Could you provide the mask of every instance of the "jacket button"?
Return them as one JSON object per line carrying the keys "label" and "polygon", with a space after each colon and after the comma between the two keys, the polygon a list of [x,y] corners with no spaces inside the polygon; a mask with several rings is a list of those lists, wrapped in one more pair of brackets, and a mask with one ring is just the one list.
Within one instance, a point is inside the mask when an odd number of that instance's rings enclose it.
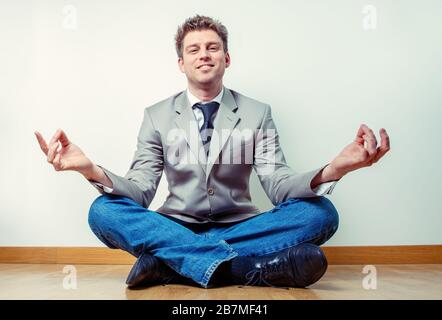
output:
{"label": "jacket button", "polygon": [[210,188],[207,190],[209,195],[213,195],[214,194],[214,190],[211,188]]}

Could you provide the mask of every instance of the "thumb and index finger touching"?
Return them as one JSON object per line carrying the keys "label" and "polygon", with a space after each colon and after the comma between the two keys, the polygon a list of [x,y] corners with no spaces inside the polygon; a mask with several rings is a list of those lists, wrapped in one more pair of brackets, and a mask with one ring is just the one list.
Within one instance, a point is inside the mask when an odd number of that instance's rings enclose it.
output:
{"label": "thumb and index finger touching", "polygon": [[367,148],[370,154],[373,158],[374,162],[377,162],[384,154],[390,150],[390,141],[389,136],[385,128],[381,128],[379,131],[381,139],[380,145],[378,148],[376,138],[373,132],[369,127],[364,124],[362,124],[359,128],[356,136],[355,141],[361,144],[367,141]]}
{"label": "thumb and index finger touching", "polygon": [[50,144],[47,144],[41,133],[37,131],[34,132],[39,144],[42,151],[43,151],[47,156],[50,149],[53,145],[59,141],[61,141],[60,142],[63,148],[64,147],[68,146],[70,142],[67,136],[63,130],[62,129],[58,129],[51,139],[49,143]]}

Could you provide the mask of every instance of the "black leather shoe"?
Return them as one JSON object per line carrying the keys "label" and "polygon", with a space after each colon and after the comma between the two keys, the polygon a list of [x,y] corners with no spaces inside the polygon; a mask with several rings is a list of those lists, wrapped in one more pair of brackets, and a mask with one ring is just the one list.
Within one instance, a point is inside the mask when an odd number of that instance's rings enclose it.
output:
{"label": "black leather shoe", "polygon": [[255,257],[237,257],[232,260],[232,273],[234,273],[234,280],[235,284],[261,286],[284,287],[306,287],[318,281],[324,274],[328,266],[326,258],[322,250],[318,246],[311,244],[306,243],[275,253],[263,256]]}
{"label": "black leather shoe", "polygon": [[181,276],[159,259],[147,253],[143,253],[138,258],[131,270],[127,278],[126,283],[130,288],[141,286],[149,286],[161,284],[169,284],[173,283],[188,284],[192,284],[193,280]]}

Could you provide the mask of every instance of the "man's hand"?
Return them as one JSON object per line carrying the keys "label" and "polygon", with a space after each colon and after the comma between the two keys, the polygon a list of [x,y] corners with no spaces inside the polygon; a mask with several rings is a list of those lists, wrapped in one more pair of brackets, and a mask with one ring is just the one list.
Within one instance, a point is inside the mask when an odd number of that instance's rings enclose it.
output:
{"label": "man's hand", "polygon": [[94,164],[87,158],[80,148],[69,140],[63,130],[58,129],[48,144],[46,142],[42,135],[38,131],[34,131],[41,149],[47,157],[47,161],[53,166],[56,171],[72,170],[77,171],[84,175],[92,172]]}
{"label": "man's hand", "polygon": [[377,148],[377,140],[372,130],[364,124],[361,124],[354,141],[343,149],[339,155],[330,163],[329,170],[339,178],[350,172],[364,167],[368,167],[377,162],[390,150],[390,139],[385,129],[383,128],[379,130],[381,141],[380,146]]}

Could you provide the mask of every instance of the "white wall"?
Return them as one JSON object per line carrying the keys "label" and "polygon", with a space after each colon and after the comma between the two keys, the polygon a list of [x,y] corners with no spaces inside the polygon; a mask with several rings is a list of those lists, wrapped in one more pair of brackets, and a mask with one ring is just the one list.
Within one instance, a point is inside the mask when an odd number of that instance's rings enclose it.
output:
{"label": "white wall", "polygon": [[[225,75],[225,85],[271,105],[288,163],[297,171],[306,171],[327,163],[345,146],[353,140],[360,123],[366,123],[376,131],[385,126],[391,137],[391,152],[375,166],[349,174],[338,184],[331,198],[340,213],[341,222],[339,231],[328,245],[371,245],[436,244],[442,242],[441,172],[439,163],[441,156],[442,58],[442,1],[428,1],[281,1],[195,1],[104,1],[2,1],[0,5],[0,164],[0,246],[93,246],[101,244],[88,228],[87,215],[90,204],[99,193],[75,172],[55,172],[47,162],[32,133],[37,129],[49,139],[59,126],[66,131],[70,139],[81,147],[92,160],[121,175],[125,174],[133,155],[144,108],[186,88],[185,76],[177,69],[173,38],[177,27],[188,16],[198,13],[218,17],[229,29],[232,64]],[[363,29],[364,5],[375,5],[377,12],[377,29]],[[254,176],[252,189],[254,200],[263,211],[271,207]],[[151,208],[158,208],[166,196],[167,189],[163,180]],[[76,10],[76,29],[72,18],[72,8]]]}

